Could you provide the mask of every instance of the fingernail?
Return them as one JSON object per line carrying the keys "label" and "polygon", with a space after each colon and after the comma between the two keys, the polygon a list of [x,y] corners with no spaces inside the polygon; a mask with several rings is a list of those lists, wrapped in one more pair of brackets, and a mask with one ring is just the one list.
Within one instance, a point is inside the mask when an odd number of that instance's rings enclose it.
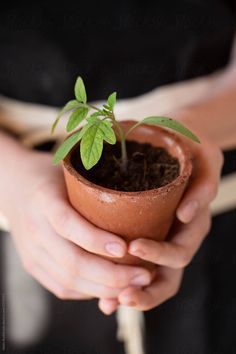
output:
{"label": "fingernail", "polygon": [[109,243],[105,245],[105,248],[108,253],[113,256],[119,257],[123,257],[125,255],[125,251],[122,245],[118,243],[114,242],[113,243]]}
{"label": "fingernail", "polygon": [[148,274],[140,274],[138,275],[137,275],[131,279],[131,285],[136,285],[141,286],[148,285],[150,282],[150,276],[149,278]]}
{"label": "fingernail", "polygon": [[182,222],[188,223],[193,219],[197,212],[199,207],[199,203],[197,201],[193,200],[193,201],[188,202],[182,209],[179,214],[180,218]]}

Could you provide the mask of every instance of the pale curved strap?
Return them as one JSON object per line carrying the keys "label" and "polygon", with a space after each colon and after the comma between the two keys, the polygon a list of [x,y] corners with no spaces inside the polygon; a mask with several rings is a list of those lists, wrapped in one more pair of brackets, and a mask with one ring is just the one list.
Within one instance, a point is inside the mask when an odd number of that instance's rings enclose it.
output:
{"label": "pale curved strap", "polygon": [[[160,87],[142,95],[132,98],[118,100],[115,109],[118,119],[122,120],[127,119],[140,119],[146,116],[164,114],[170,111],[176,110],[197,100],[202,98],[208,91],[221,74],[221,70],[206,77],[202,77],[177,83],[167,85]],[[52,139],[50,131],[53,123],[60,109],[58,108],[39,104],[27,103],[9,98],[1,95],[0,98],[0,126],[4,127],[18,134],[21,140],[28,145],[33,144],[35,140],[39,140],[39,135],[44,141]],[[62,138],[65,134],[65,127],[68,115],[64,115],[60,120],[53,138]],[[105,102],[99,101],[93,104],[101,104]]]}
{"label": "pale curved strap", "polygon": [[119,306],[119,307],[116,313],[116,316],[118,324],[117,339],[120,341],[124,342],[125,352],[127,354],[144,354],[145,352],[144,344],[145,328],[144,314],[140,311],[129,307]]}

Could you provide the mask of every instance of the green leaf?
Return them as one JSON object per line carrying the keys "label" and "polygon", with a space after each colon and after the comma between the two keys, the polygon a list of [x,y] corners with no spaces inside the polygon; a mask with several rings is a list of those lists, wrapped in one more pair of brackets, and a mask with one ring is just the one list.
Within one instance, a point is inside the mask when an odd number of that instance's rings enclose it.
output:
{"label": "green leaf", "polygon": [[146,124],[162,126],[169,128],[187,137],[196,142],[200,143],[200,141],[196,135],[192,133],[192,132],[179,122],[170,118],[166,117],[151,116],[151,117],[144,118],[138,125],[143,124],[143,123]]}
{"label": "green leaf", "polygon": [[99,127],[102,130],[103,134],[103,139],[109,143],[110,144],[114,145],[116,142],[116,136],[113,129],[112,128],[112,124],[110,122],[106,121],[101,121],[101,123]]}
{"label": "green leaf", "polygon": [[93,125],[89,123],[85,125],[84,125],[82,129],[80,131],[80,138],[84,137],[83,136],[86,132],[86,131]]}
{"label": "green leaf", "polygon": [[72,135],[63,142],[57,150],[54,156],[53,161],[53,165],[57,165],[69,152],[73,147],[80,139],[81,139],[82,135],[80,130],[79,132],[77,132]]}
{"label": "green leaf", "polygon": [[72,113],[69,119],[66,128],[68,133],[69,132],[70,132],[76,128],[86,117],[89,109],[85,107],[79,107]]}
{"label": "green leaf", "polygon": [[57,125],[62,115],[66,112],[76,108],[80,106],[80,103],[76,100],[70,100],[62,109],[59,113],[54,122],[51,129],[51,133],[53,133],[54,132]]}
{"label": "green leaf", "polygon": [[103,120],[103,123],[111,127],[113,126],[113,123],[111,121],[107,120]]}
{"label": "green leaf", "polygon": [[76,81],[74,91],[75,91],[75,95],[76,99],[80,102],[85,103],[87,102],[87,97],[85,88],[84,83],[81,77],[78,77]]}
{"label": "green leaf", "polygon": [[112,128],[112,123],[108,121],[102,121],[95,117],[90,117],[86,120],[89,120],[90,127],[88,127],[87,131],[83,135],[81,142],[80,151],[81,159],[84,166],[87,170],[91,169],[98,162],[101,157],[102,152],[103,148],[103,140],[107,141],[110,144],[116,144],[116,136]]}
{"label": "green leaf", "polygon": [[91,117],[94,117],[103,116],[103,112],[101,111],[97,111],[93,113],[92,112]]}
{"label": "green leaf", "polygon": [[92,115],[88,117],[87,118],[86,120],[90,123],[93,124],[100,124],[101,120],[97,117]]}
{"label": "green leaf", "polygon": [[110,107],[110,108],[112,111],[116,102],[116,98],[117,94],[116,92],[113,92],[108,98],[107,102],[109,107]]}
{"label": "green leaf", "polygon": [[86,132],[83,136],[81,141],[80,150],[81,159],[84,166],[87,170],[91,169],[99,160],[101,156],[103,148],[103,132],[100,128],[100,125],[96,124],[88,128]]}

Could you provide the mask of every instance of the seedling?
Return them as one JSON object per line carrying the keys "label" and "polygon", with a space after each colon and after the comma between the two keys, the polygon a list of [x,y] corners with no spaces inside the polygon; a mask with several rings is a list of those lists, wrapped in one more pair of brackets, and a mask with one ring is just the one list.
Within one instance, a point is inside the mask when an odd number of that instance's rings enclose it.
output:
{"label": "seedling", "polygon": [[[125,171],[127,166],[127,160],[126,137],[136,128],[141,124],[156,125],[169,128],[187,137],[196,142],[200,143],[198,137],[176,120],[162,116],[153,116],[147,117],[135,124],[126,132],[124,132],[121,125],[114,114],[114,109],[116,102],[116,92],[113,92],[108,98],[106,103],[100,108],[88,103],[86,91],[82,78],[78,77],[76,81],[74,89],[75,95],[75,99],[69,101],[60,112],[55,121],[52,127],[52,133],[53,133],[61,117],[66,113],[70,113],[66,127],[67,132],[72,133],[60,146],[56,152],[53,159],[53,164],[56,165],[67,155],[74,145],[80,141],[80,153],[83,166],[88,170],[95,166],[100,159],[102,154],[104,140],[110,144],[115,144],[118,136],[121,146],[121,158],[120,163],[122,171]],[[83,120],[85,123],[81,129],[77,130],[73,133],[75,129],[79,128]]]}

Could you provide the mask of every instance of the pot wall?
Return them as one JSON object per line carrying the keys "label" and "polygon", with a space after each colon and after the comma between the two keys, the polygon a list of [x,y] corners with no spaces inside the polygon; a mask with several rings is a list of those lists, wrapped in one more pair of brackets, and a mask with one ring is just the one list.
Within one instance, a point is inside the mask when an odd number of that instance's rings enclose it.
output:
{"label": "pot wall", "polygon": [[[63,168],[69,199],[74,208],[82,215],[91,222],[102,229],[109,231],[121,236],[128,241],[138,238],[148,238],[161,241],[164,240],[173,222],[175,215],[175,211],[187,185],[192,169],[191,156],[189,151],[185,144],[173,133],[158,127],[145,125],[137,128],[128,136],[128,140],[135,140],[139,142],[148,142],[155,146],[166,148],[170,154],[178,158],[180,165],[180,174],[176,180],[163,187],[153,190],[138,192],[121,192],[108,189],[96,185],[90,182],[77,173],[70,164],[70,156],[74,149],[67,156],[63,162]],[[128,255],[122,259],[116,259],[120,263],[134,264],[147,263],[141,261],[136,257]],[[136,122],[132,121],[124,121],[122,124],[124,129],[128,129]]]}

